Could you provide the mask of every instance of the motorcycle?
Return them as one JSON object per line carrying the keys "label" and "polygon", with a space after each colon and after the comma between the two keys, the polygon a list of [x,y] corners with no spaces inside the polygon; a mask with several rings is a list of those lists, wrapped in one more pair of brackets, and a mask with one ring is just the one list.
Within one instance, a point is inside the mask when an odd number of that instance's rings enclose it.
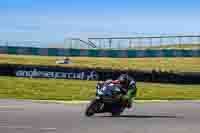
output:
{"label": "motorcycle", "polygon": [[114,116],[118,116],[123,112],[126,107],[126,105],[122,104],[120,99],[122,95],[122,92],[119,85],[111,83],[107,84],[102,84],[104,85],[97,84],[96,91],[96,98],[92,100],[91,101],[87,107],[85,113],[86,116],[88,117],[92,116],[96,113],[111,113],[113,117]]}

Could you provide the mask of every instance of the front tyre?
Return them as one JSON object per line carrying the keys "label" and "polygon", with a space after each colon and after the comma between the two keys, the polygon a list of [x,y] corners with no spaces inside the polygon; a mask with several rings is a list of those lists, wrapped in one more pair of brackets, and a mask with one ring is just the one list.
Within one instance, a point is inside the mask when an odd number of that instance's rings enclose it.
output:
{"label": "front tyre", "polygon": [[91,101],[87,107],[85,113],[86,116],[89,117],[94,115],[96,111],[97,105],[97,100],[95,99]]}

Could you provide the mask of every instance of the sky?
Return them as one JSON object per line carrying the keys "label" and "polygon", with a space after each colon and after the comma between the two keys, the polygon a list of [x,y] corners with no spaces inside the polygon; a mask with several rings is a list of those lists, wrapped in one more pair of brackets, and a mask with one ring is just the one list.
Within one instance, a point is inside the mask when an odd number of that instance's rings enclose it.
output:
{"label": "sky", "polygon": [[59,43],[63,42],[65,37],[100,37],[104,35],[116,36],[125,35],[133,36],[136,34],[181,34],[200,33],[199,23],[200,25],[200,7],[199,9],[200,1],[196,0],[145,0],[73,0],[0,0],[0,40],[16,41],[29,40],[51,43]]}

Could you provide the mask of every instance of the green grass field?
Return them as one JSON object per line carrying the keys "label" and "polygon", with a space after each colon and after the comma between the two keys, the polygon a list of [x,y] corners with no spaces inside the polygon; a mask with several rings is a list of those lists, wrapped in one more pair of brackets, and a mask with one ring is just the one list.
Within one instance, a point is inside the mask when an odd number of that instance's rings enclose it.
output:
{"label": "green grass field", "polygon": [[98,68],[103,68],[122,69],[122,70],[127,69],[148,70],[154,70],[152,69],[159,70],[167,71],[186,72],[200,72],[200,58],[100,58],[80,57],[70,57],[70,58],[73,63],[74,64],[62,65],[58,65],[55,63],[58,58],[61,58],[59,57],[33,56],[13,55],[0,55],[0,63],[19,64],[24,64],[45,65],[55,66],[72,67],[93,68],[100,67]]}
{"label": "green grass field", "polygon": [[[71,67],[94,68],[98,67],[101,68],[124,69],[150,70],[156,69],[156,70],[184,72],[200,72],[200,58],[100,58],[78,57],[69,57],[74,64],[66,65],[58,65],[54,62],[60,57],[48,57],[34,56],[12,55],[0,55],[0,64],[8,63],[11,64],[24,64],[45,65],[56,66]],[[45,100],[86,100],[90,99],[94,97],[95,91],[95,87],[96,81],[87,81],[69,80],[41,79],[18,78],[12,77],[5,77],[1,76],[0,79],[1,88],[0,89],[0,98],[28,99]],[[139,91],[138,89],[137,99],[141,99],[145,100],[149,99],[164,100],[164,99],[169,100],[185,99],[189,100],[194,99],[200,99],[200,85],[183,85],[165,84],[149,83],[145,83],[139,82],[138,85]]]}
{"label": "green grass field", "polygon": [[[7,98],[16,99],[22,99],[45,100],[88,100],[95,96],[95,87],[96,81],[86,81],[74,80],[70,80],[42,79],[19,78],[13,77],[5,77],[1,76],[0,79],[0,85],[1,83],[0,92],[0,98],[7,99]],[[200,99],[200,85],[180,85],[168,84],[148,83],[144,83],[140,82],[137,84],[138,88],[137,99],[148,100],[152,100],[150,99],[157,100],[189,100]]]}

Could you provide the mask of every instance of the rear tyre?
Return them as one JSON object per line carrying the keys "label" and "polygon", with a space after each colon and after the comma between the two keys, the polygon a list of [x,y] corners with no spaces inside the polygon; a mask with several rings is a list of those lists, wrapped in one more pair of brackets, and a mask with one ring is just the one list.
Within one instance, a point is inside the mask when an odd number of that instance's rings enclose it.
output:
{"label": "rear tyre", "polygon": [[95,99],[91,101],[86,109],[85,114],[87,117],[93,116],[95,114],[97,106],[97,100]]}
{"label": "rear tyre", "polygon": [[114,113],[113,111],[112,116],[115,117],[120,116],[121,113],[120,112],[116,112]]}

